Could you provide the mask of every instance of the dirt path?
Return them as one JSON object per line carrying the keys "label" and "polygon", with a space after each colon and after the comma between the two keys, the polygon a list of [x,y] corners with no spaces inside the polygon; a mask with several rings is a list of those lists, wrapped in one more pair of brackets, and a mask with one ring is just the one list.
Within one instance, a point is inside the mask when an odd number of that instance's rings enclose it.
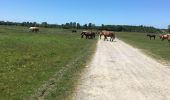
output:
{"label": "dirt path", "polygon": [[107,41],[99,40],[97,45],[97,49],[93,59],[91,63],[88,67],[86,72],[84,74],[81,79],[81,83],[78,85],[77,90],[74,97],[72,98],[75,100],[170,100],[170,69],[163,65],[158,63],[154,60],[149,57],[148,57],[143,54],[138,50],[132,47],[117,39],[116,38],[115,42],[111,42]]}

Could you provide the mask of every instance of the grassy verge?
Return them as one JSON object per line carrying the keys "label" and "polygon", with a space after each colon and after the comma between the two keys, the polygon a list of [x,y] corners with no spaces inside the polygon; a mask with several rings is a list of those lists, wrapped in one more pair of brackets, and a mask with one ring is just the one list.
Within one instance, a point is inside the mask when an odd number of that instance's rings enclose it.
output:
{"label": "grassy verge", "polygon": [[170,46],[169,48],[167,40],[162,41],[160,40],[158,35],[157,34],[156,40],[149,40],[149,37],[146,36],[146,33],[137,33],[123,32],[119,32],[121,33],[117,33],[117,37],[125,42],[130,44],[135,47],[140,49],[141,50],[145,53],[161,62],[161,63],[168,64],[170,61],[170,55],[169,50],[170,52]]}
{"label": "grassy verge", "polygon": [[91,58],[92,54],[93,55],[96,45],[97,44],[93,44],[92,46],[87,49],[87,48],[83,50],[82,51],[81,55],[75,60],[71,62],[73,63],[70,63],[69,68],[63,76],[62,81],[58,82],[53,88],[50,92],[45,98],[45,99],[50,100],[69,100],[73,99],[71,97],[75,89],[76,84],[78,81],[81,75],[81,73],[85,67],[85,66]]}
{"label": "grassy verge", "polygon": [[7,26],[0,26],[0,81],[0,99],[5,100],[11,99],[14,100],[23,99],[27,99],[31,97],[31,99],[37,99],[41,94],[45,96],[45,98],[53,99],[54,98],[60,100],[65,99],[70,96],[77,80],[76,78],[78,74],[82,70],[88,56],[92,54],[92,52],[96,43],[96,40],[90,40],[80,39],[79,33],[72,33],[68,30],[56,29],[51,29],[41,28],[39,33],[33,33],[29,32],[27,27]]}

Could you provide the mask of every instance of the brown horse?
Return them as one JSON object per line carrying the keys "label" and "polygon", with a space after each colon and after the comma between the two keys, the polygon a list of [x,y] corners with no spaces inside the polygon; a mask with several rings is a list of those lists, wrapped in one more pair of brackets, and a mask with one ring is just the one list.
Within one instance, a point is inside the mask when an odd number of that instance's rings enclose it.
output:
{"label": "brown horse", "polygon": [[169,35],[168,33],[167,38],[169,44],[169,48],[170,46],[170,34]]}
{"label": "brown horse", "polygon": [[110,37],[110,41],[113,41],[115,38],[115,33],[110,31],[101,31],[99,34],[101,40],[101,36],[103,35],[104,37],[104,41],[107,40],[108,42],[108,38],[106,37]]}
{"label": "brown horse", "polygon": [[103,31],[98,31],[98,33],[101,40],[101,38],[102,34],[103,36]]}
{"label": "brown horse", "polygon": [[85,35],[86,39],[94,39],[95,38],[95,34],[97,33],[90,31],[85,31],[81,32],[81,37],[82,39]]}
{"label": "brown horse", "polygon": [[160,39],[162,39],[163,40],[168,38],[168,35],[166,33],[165,35],[161,34],[159,35]]}
{"label": "brown horse", "polygon": [[160,40],[161,38],[163,42],[164,39],[166,39],[168,40],[169,48],[170,46],[170,34],[165,34],[167,35],[160,34]]}

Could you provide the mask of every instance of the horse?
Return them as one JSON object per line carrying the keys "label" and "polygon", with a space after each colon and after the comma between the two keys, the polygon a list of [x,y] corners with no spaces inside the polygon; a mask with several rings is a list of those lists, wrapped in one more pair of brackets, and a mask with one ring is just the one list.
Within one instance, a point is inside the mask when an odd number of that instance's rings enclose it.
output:
{"label": "horse", "polygon": [[165,35],[161,34],[159,36],[161,40],[162,38],[162,42],[163,40],[168,38],[168,35],[166,33]]}
{"label": "horse", "polygon": [[94,32],[85,31],[81,32],[81,38],[83,38],[85,34],[86,38],[87,39],[91,39],[95,38],[95,34],[97,33]]}
{"label": "horse", "polygon": [[151,41],[152,37],[153,37],[155,41],[156,35],[154,34],[147,34],[147,35],[150,39]]}
{"label": "horse", "polygon": [[102,35],[103,35],[103,31],[99,31],[97,33],[99,34],[100,40]]}
{"label": "horse", "polygon": [[169,48],[170,46],[170,34],[164,34],[166,35],[160,34],[160,40],[161,38],[163,42],[164,39],[166,39],[168,40]]}
{"label": "horse", "polygon": [[169,45],[170,48],[170,34],[168,34],[167,37]]}
{"label": "horse", "polygon": [[77,30],[72,30],[72,34],[73,33],[75,32],[76,34]]}
{"label": "horse", "polygon": [[110,31],[101,31],[99,35],[100,35],[100,40],[101,38],[101,36],[104,35],[104,41],[107,40],[108,42],[108,38],[106,37],[110,37],[110,41],[113,41],[115,38],[115,33]]}
{"label": "horse", "polygon": [[33,32],[38,32],[39,30],[39,28],[37,27],[30,27],[29,29]]}

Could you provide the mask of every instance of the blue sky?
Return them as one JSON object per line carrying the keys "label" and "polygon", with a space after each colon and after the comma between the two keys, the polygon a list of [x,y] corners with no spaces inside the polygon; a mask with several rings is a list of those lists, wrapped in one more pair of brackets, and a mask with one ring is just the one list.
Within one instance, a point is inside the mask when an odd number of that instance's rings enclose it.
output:
{"label": "blue sky", "polygon": [[45,22],[57,24],[62,24],[64,23],[73,21],[74,22],[78,22],[81,24],[83,24],[91,22],[96,24],[97,25],[105,24],[122,25],[142,25],[153,26],[159,28],[167,28],[167,27],[170,23],[170,0],[1,0],[0,5],[0,20],[9,21],[18,21],[16,22],[31,21],[31,22],[35,21],[40,23],[45,21]]}

